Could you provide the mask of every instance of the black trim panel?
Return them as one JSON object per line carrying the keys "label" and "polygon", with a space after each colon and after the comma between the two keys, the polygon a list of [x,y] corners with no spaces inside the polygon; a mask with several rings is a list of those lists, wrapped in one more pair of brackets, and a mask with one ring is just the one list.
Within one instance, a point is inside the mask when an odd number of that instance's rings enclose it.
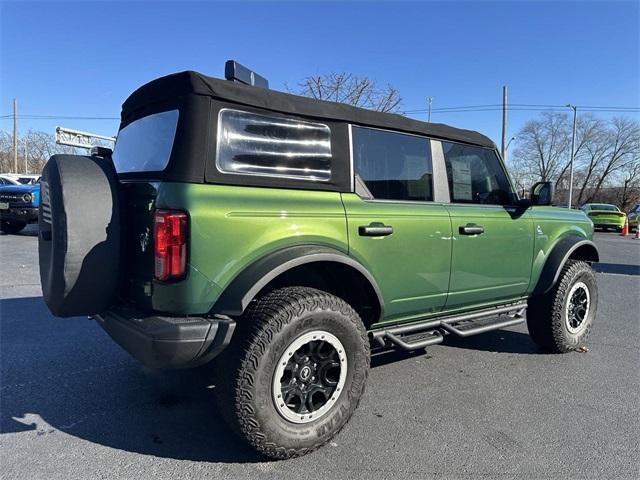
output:
{"label": "black trim panel", "polygon": [[144,365],[151,368],[189,368],[198,366],[208,362],[224,350],[230,341],[235,327],[235,322],[227,317],[221,316],[212,318],[192,317],[147,316],[126,308],[114,308],[93,317],[106,332],[123,348]]}
{"label": "black trim panel", "polygon": [[380,319],[383,318],[384,303],[381,291],[372,275],[360,264],[348,256],[336,250],[327,247],[317,246],[298,246],[284,249],[270,254],[255,262],[240,273],[225,290],[213,307],[212,312],[225,315],[241,315],[254,297],[271,281],[284,272],[301,265],[319,262],[333,262],[346,265],[358,271],[369,283],[375,292],[380,308]]}
{"label": "black trim panel", "polygon": [[599,262],[599,254],[596,245],[591,241],[579,236],[572,235],[563,238],[556,244],[546,261],[539,279],[533,292],[534,295],[541,295],[547,292],[554,286],[558,279],[563,266],[573,253],[579,248],[586,247],[589,252],[586,257],[587,261]]}

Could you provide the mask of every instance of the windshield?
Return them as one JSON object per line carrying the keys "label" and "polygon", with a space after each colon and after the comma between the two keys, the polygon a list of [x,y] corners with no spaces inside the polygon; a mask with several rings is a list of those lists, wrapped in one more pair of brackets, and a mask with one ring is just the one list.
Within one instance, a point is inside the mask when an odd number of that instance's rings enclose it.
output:
{"label": "windshield", "polygon": [[613,205],[603,204],[594,204],[590,206],[591,211],[592,210],[609,211],[613,211],[617,212],[618,211],[617,207]]}
{"label": "windshield", "polygon": [[172,110],[143,117],[131,123],[121,130],[118,134],[112,158],[117,172],[119,173],[140,172],[161,171],[165,169],[169,161],[175,137],[179,115],[178,110]]}

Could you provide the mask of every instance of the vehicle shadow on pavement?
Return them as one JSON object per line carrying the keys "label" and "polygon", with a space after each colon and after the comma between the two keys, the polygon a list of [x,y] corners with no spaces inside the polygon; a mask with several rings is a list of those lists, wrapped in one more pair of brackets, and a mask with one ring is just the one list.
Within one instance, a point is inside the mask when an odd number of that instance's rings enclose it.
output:
{"label": "vehicle shadow on pavement", "polygon": [[172,371],[151,371],[142,367],[111,341],[95,322],[80,318],[58,319],[50,315],[41,297],[0,300],[0,405],[0,436],[14,433],[32,431],[37,435],[67,435],[120,450],[182,460],[231,463],[263,462],[267,460],[245,445],[221,420],[214,398],[215,383],[210,368]]}
{"label": "vehicle shadow on pavement", "polygon": [[532,340],[528,334],[509,330],[496,330],[466,338],[450,335],[446,336],[443,345],[451,347],[482,351],[501,353],[522,354],[536,355],[544,353]]}
{"label": "vehicle shadow on pavement", "polygon": [[37,224],[31,224],[26,226],[24,230],[23,230],[18,233],[12,234],[8,234],[4,232],[0,231],[0,235],[5,236],[5,235],[22,236],[37,237],[39,233],[39,230]]}
{"label": "vehicle shadow on pavement", "polygon": [[426,352],[426,349],[420,349],[412,351],[405,351],[399,350],[388,349],[384,350],[378,350],[372,353],[370,363],[371,368],[381,367],[393,363],[398,363],[412,358],[424,356]]}
{"label": "vehicle shadow on pavement", "polygon": [[[449,335],[446,336],[441,346],[499,353],[524,354],[535,355],[544,353],[531,339],[528,334],[509,330],[496,330],[466,338]],[[430,346],[425,349],[419,349],[411,352],[407,352],[399,350],[389,350],[377,351],[372,354],[371,363],[371,367],[374,368],[401,361],[429,353]]]}
{"label": "vehicle shadow on pavement", "polygon": [[617,274],[628,275],[640,275],[640,265],[621,264],[605,263],[594,263],[593,268],[596,272],[601,273]]}

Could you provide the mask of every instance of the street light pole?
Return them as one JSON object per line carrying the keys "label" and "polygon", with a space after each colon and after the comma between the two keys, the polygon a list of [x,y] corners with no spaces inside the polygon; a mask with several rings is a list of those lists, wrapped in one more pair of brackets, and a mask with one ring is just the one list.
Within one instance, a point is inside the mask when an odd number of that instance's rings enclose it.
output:
{"label": "street light pole", "polygon": [[570,166],[569,185],[568,208],[572,207],[573,180],[574,173],[575,147],[576,132],[577,118],[577,107],[570,104],[565,105],[573,110],[573,127],[572,136],[571,151]]}
{"label": "street light pole", "polygon": [[431,120],[431,116],[432,102],[432,97],[428,97],[428,121],[430,124]]}
{"label": "street light pole", "polygon": [[28,141],[26,137],[23,139],[24,143],[24,152],[25,170],[25,174],[28,174]]}

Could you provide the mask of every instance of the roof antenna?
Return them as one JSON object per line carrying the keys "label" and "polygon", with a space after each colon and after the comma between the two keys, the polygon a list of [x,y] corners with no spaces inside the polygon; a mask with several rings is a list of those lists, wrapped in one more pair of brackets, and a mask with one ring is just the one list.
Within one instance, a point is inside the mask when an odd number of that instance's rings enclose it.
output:
{"label": "roof antenna", "polygon": [[259,87],[268,89],[268,80],[246,67],[233,60],[227,60],[225,64],[225,78],[230,81],[247,85]]}

